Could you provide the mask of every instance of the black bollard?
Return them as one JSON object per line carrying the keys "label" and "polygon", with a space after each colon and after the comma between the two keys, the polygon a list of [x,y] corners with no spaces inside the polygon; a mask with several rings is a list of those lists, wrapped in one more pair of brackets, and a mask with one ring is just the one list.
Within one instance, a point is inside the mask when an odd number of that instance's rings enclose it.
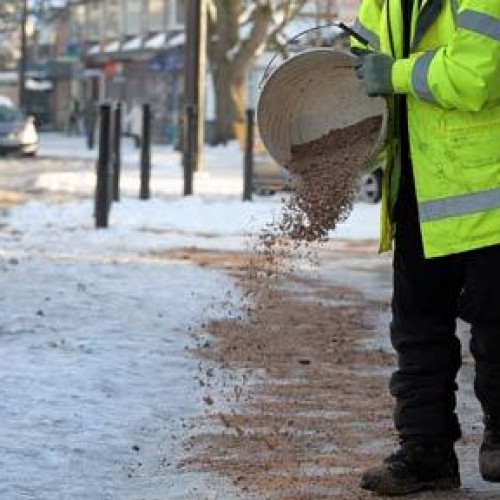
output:
{"label": "black bollard", "polygon": [[246,126],[246,136],[244,162],[244,178],[243,201],[252,201],[253,179],[254,153],[254,121],[255,111],[252,109],[247,109],[246,114],[247,123]]}
{"label": "black bollard", "polygon": [[183,159],[184,175],[184,195],[193,195],[193,163],[194,159],[193,142],[194,137],[193,132],[193,127],[195,123],[195,112],[193,106],[186,106],[186,118],[184,124],[185,128],[184,139],[185,137],[184,146],[184,155]]}
{"label": "black bollard", "polygon": [[102,104],[100,107],[100,125],[99,148],[97,164],[94,217],[95,215],[95,224],[97,228],[104,228],[108,227],[108,219],[111,202],[112,188],[111,177],[112,173],[111,166],[111,129],[111,108],[110,104]]}
{"label": "black bollard", "polygon": [[141,150],[141,168],[140,199],[149,199],[151,195],[150,192],[150,185],[151,165],[150,154],[151,132],[151,121],[150,104],[144,104],[143,107],[142,133]]}
{"label": "black bollard", "polygon": [[120,201],[120,184],[121,162],[121,129],[122,125],[121,114],[121,106],[118,102],[114,110],[113,131],[113,201]]}

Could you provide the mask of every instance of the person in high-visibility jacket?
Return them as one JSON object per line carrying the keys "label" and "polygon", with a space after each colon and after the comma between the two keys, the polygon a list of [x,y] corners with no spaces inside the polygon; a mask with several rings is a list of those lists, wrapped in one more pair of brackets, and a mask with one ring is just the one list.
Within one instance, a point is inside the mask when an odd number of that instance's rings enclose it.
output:
{"label": "person in high-visibility jacket", "polygon": [[390,115],[383,186],[381,251],[389,249],[394,241],[391,339],[398,356],[398,367],[391,378],[390,389],[396,400],[394,422],[400,438],[400,448],[377,468],[365,471],[360,486],[379,494],[405,494],[424,489],[449,489],[459,487],[460,479],[454,444],[462,434],[456,413],[456,377],[461,364],[461,346],[456,334],[456,319],[461,318],[471,325],[471,351],[475,360],[475,391],[483,409],[485,428],[479,454],[480,472],[485,480],[500,482],[500,0],[362,0],[354,30],[370,43],[363,45],[353,38],[352,49],[357,56],[356,71],[369,96],[387,96]]}

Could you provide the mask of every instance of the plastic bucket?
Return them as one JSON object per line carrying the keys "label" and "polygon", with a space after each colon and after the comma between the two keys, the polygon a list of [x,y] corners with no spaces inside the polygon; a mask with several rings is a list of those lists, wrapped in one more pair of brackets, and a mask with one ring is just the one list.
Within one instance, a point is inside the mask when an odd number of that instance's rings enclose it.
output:
{"label": "plastic bucket", "polygon": [[387,105],[385,99],[378,97],[368,97],[355,74],[353,67],[355,56],[344,50],[325,48],[315,48],[306,50],[286,60],[272,72],[262,86],[257,105],[257,123],[262,141],[272,158],[285,168],[291,159],[291,145],[302,144],[319,138],[334,129],[343,128],[374,116],[382,116],[379,135],[367,153],[367,161],[360,171],[365,172],[375,167],[374,161],[384,144],[387,126]]}

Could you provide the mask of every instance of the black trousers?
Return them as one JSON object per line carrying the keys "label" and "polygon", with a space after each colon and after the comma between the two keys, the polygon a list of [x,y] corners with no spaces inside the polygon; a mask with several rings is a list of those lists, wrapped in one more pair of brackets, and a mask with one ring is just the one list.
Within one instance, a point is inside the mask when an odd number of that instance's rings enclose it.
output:
{"label": "black trousers", "polygon": [[475,359],[476,368],[474,385],[475,391],[485,413],[500,423],[500,245],[433,259],[425,259],[423,255],[413,180],[407,171],[403,178],[396,210],[396,232],[393,264],[394,274],[394,285],[392,305],[391,339],[398,356],[398,368],[393,374],[390,384],[391,393],[396,399],[394,418],[396,428],[402,438],[444,439],[454,441],[461,436],[459,423],[455,412],[457,387],[455,379],[461,364],[461,346],[456,334],[456,320],[460,317],[471,325],[471,351]]}

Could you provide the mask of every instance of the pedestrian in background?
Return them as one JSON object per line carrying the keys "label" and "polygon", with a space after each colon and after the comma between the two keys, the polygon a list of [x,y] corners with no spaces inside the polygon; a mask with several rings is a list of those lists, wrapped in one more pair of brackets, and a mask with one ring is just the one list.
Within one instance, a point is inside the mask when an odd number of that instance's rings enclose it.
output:
{"label": "pedestrian in background", "polygon": [[366,48],[353,39],[353,52],[358,53],[357,72],[369,96],[387,96],[394,127],[389,134],[384,184],[381,250],[389,250],[394,239],[391,341],[397,353],[398,367],[390,380],[390,390],[395,399],[394,423],[400,439],[400,447],[380,467],[364,472],[361,487],[382,495],[406,494],[423,489],[452,489],[460,486],[459,466],[453,444],[462,436],[456,412],[456,377],[461,364],[461,344],[455,333],[458,317],[471,324],[471,351],[475,360],[475,392],[483,411],[485,428],[479,454],[480,473],[485,480],[500,482],[500,149],[497,144],[500,137],[500,2],[480,0],[362,0],[355,29],[370,43]]}
{"label": "pedestrian in background", "polygon": [[131,107],[130,111],[125,119],[125,125],[128,132],[130,136],[134,138],[135,147],[138,148],[141,146],[142,138],[142,123],[143,113],[142,106],[138,102],[134,102]]}
{"label": "pedestrian in background", "polygon": [[93,149],[95,142],[95,132],[97,117],[97,108],[96,103],[89,99],[86,103],[84,111],[84,122],[86,139],[86,143],[89,150]]}
{"label": "pedestrian in background", "polygon": [[77,98],[73,97],[70,97],[67,107],[68,116],[68,120],[67,133],[70,136],[75,135],[79,135],[80,131],[79,123],[80,117],[80,104]]}

